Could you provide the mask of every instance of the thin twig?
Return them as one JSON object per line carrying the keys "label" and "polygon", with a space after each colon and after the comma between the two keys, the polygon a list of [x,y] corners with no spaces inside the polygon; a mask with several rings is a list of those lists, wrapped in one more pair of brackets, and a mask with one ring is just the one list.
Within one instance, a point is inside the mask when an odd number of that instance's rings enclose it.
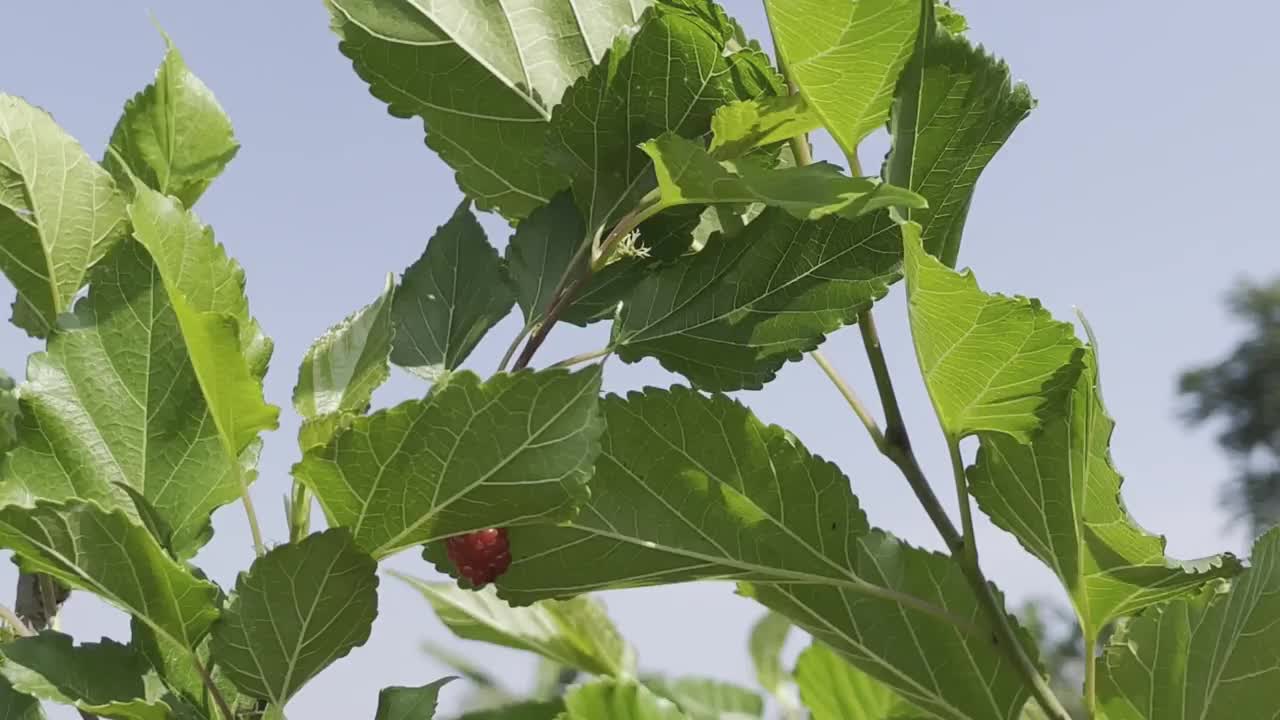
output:
{"label": "thin twig", "polygon": [[965,473],[965,468],[959,445],[959,440],[948,433],[946,439],[953,471],[958,504],[961,516],[962,540],[966,557],[970,564],[978,567],[978,557],[971,505]]}
{"label": "thin twig", "polygon": [[911,448],[903,417],[895,394],[891,377],[872,311],[868,309],[859,315],[858,323],[864,346],[875,380],[886,422],[884,436],[889,447],[898,446],[909,452]]}
{"label": "thin twig", "polygon": [[556,362],[548,366],[549,369],[572,367],[572,366],[592,361],[610,355],[614,349],[610,347],[606,347],[598,350],[581,353]]}
{"label": "thin twig", "polygon": [[587,282],[593,273],[597,272],[607,264],[623,239],[636,230],[643,222],[664,209],[655,191],[644,196],[633,210],[623,216],[601,243],[598,250],[593,251],[590,264],[579,268],[572,265],[562,280],[536,330],[525,345],[513,367],[514,371],[525,369],[563,313],[576,298],[576,294]]}
{"label": "thin twig", "polygon": [[[1006,613],[996,598],[990,584],[976,561],[971,562],[968,546],[947,515],[921,468],[910,445],[874,322],[861,323],[866,350],[875,377],[887,420],[885,454],[898,467],[952,554],[971,588],[979,605],[991,624],[993,642],[1004,655],[1009,658],[1040,706],[1052,720],[1072,720],[1021,644]],[[869,320],[870,311],[862,315]]]}
{"label": "thin twig", "polygon": [[[1041,706],[1052,720],[1071,720],[1070,716],[1050,688],[1020,643],[1007,616],[996,599],[974,556],[974,562],[968,562],[968,550],[922,472],[913,452],[872,314],[869,309],[860,314],[858,323],[876,382],[886,420],[885,431],[880,435],[878,425],[866,421],[869,413],[858,411],[859,402],[851,404],[883,454],[899,467],[959,565],[972,588],[978,602],[993,626],[993,640],[1010,659]],[[790,143],[798,165],[809,164],[812,160],[807,136],[792,137]],[[851,175],[860,177],[862,170],[855,150],[847,155]],[[798,89],[778,52],[779,66],[792,92],[797,93]],[[828,375],[844,395],[846,386],[830,371]],[[814,357],[823,366],[826,358]],[[775,27],[770,17],[770,30]]]}
{"label": "thin twig", "polygon": [[525,325],[513,339],[504,353],[497,368],[497,372],[501,372],[505,371],[512,359],[520,348],[521,344],[529,334],[535,327],[534,325]]}
{"label": "thin twig", "polygon": [[543,343],[560,316],[571,303],[579,288],[584,285],[591,272],[588,268],[583,274],[568,285],[561,291],[548,309],[545,316],[524,347],[512,368],[513,372],[526,368],[536,352]]}
{"label": "thin twig", "polygon": [[824,372],[844,398],[867,430],[878,450],[884,452],[885,438],[877,422],[848,383],[843,379],[820,350],[814,350],[809,354]]}
{"label": "thin twig", "polygon": [[290,538],[290,543],[297,543],[307,536],[310,530],[311,508],[311,494],[304,484],[295,479],[292,492],[292,497],[285,503],[288,511],[288,519]]}
{"label": "thin twig", "polygon": [[239,481],[242,501],[246,514],[256,554],[261,557],[266,551],[261,529],[251,496],[248,484],[244,482],[244,475],[238,458],[233,458],[236,476]]}
{"label": "thin twig", "polygon": [[209,672],[200,661],[193,653],[191,656],[192,661],[200,676],[204,685],[226,720],[236,720],[235,715],[220,691]]}

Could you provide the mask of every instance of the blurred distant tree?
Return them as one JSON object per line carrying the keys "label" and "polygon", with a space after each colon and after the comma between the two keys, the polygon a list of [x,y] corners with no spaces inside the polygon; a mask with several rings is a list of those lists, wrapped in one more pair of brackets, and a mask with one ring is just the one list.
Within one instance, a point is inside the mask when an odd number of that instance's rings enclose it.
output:
{"label": "blurred distant tree", "polygon": [[1193,424],[1220,420],[1223,429],[1218,436],[1219,443],[1232,457],[1238,469],[1224,492],[1223,501],[1237,516],[1250,522],[1254,536],[1280,521],[1280,277],[1268,283],[1255,284],[1245,281],[1229,295],[1228,304],[1231,314],[1246,323],[1248,329],[1245,339],[1218,363],[1190,370],[1180,377],[1179,392],[1190,401],[1184,417]]}

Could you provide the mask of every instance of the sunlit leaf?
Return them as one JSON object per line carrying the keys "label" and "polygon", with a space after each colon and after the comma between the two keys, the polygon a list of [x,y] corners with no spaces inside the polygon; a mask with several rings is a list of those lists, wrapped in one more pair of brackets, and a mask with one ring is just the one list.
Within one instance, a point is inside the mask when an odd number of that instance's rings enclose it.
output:
{"label": "sunlit leaf", "polygon": [[217,508],[237,499],[242,491],[237,458],[227,451],[187,349],[186,338],[155,264],[142,246],[131,240],[121,244],[95,271],[89,295],[77,304],[74,316],[49,340],[47,352],[33,355],[28,362],[28,381],[22,388],[22,440],[0,463],[0,494],[9,502],[25,503],[34,499],[62,500],[75,498],[91,500],[141,518],[135,503],[121,487],[130,487],[153,507],[171,534],[158,538],[180,558],[190,558],[211,536],[210,514]]}
{"label": "sunlit leaf", "polygon": [[601,0],[586,8],[573,0],[533,0],[516,8],[488,2],[431,3],[420,0],[328,0],[341,50],[394,117],[421,117],[427,128],[427,143],[456,171],[460,187],[483,209],[496,209],[511,219],[523,218],[565,186],[567,178],[546,162],[550,114],[568,86],[602,59],[614,38],[635,24],[650,0]]}
{"label": "sunlit leaf", "polygon": [[689,715],[683,714],[674,703],[655,694],[643,686],[633,681],[600,680],[573,689],[565,697],[566,710],[559,716],[559,720],[599,720],[606,717],[612,720],[693,720]]}
{"label": "sunlit leaf", "polygon": [[1207,720],[1230,720],[1273,717],[1277,711],[1276,683],[1280,675],[1280,551],[1280,530],[1272,530],[1255,541],[1251,556],[1251,567],[1232,583],[1230,591],[1210,591],[1151,608],[1122,624],[1106,649],[1099,690],[1100,705],[1109,720],[1149,720],[1153,718],[1203,718]]}
{"label": "sunlit leaf", "polygon": [[912,334],[921,371],[942,427],[950,437],[959,438],[981,432],[1005,434],[1022,443],[1028,442],[1051,413],[1060,411],[1081,369],[1082,347],[1069,324],[1054,320],[1037,300],[986,293],[979,288],[972,273],[952,271],[926,252],[917,231],[906,234],[904,263]]}
{"label": "sunlit leaf", "polygon": [[1093,348],[1084,355],[1083,370],[1076,381],[1065,410],[1051,418],[1028,446],[1000,433],[983,433],[976,463],[968,472],[973,495],[996,524],[1014,534],[1026,549],[1052,569],[1066,588],[1088,640],[1094,639],[1109,622],[1143,608],[1195,590],[1211,579],[1234,575],[1241,566],[1230,554],[1182,564],[1166,556],[1164,538],[1148,534],[1130,517],[1121,498],[1122,479],[1112,463],[1109,446],[1114,426],[1103,405]]}
{"label": "sunlit leaf", "polygon": [[1035,103],[1026,85],[1013,83],[1008,65],[968,41],[938,26],[939,22],[953,22],[959,16],[940,4],[935,22],[932,0],[921,0],[925,9],[914,53],[897,86],[890,127],[894,142],[883,172],[887,182],[917,192],[928,200],[928,208],[906,208],[903,216],[921,225],[925,249],[948,266],[955,266],[965,221],[978,177],[1021,121],[1030,113]]}
{"label": "sunlit leaf", "polygon": [[[166,53],[153,82],[126,103],[123,114],[113,132],[103,164],[126,189],[130,185],[129,172],[157,191],[177,198],[187,207],[191,207],[237,153],[239,147],[229,120],[211,91],[187,66],[182,55],[166,35]],[[129,173],[119,166],[117,156],[127,164]]]}
{"label": "sunlit leaf", "polygon": [[69,310],[73,299],[86,282],[89,270],[129,231],[124,198],[109,173],[88,157],[81,146],[58,126],[49,114],[14,96],[0,93],[0,268],[18,292],[13,307],[13,322],[33,336],[44,337],[52,330],[59,315]]}
{"label": "sunlit leaf", "polygon": [[809,106],[801,95],[794,94],[733,102],[718,108],[712,120],[713,135],[709,148],[712,155],[718,159],[736,158],[755,148],[785,141],[818,129],[822,126],[822,119]]}
{"label": "sunlit leaf", "polygon": [[90,592],[134,616],[185,649],[194,649],[218,615],[216,586],[195,577],[185,567],[172,560],[146,530],[130,521],[122,512],[107,512],[90,503],[76,502],[61,505],[41,501],[31,508],[18,506],[0,507],[0,545],[14,551],[24,572],[46,574],[74,588]]}
{"label": "sunlit leaf", "polygon": [[391,361],[428,381],[435,381],[461,364],[488,330],[510,311],[514,300],[501,259],[487,240],[482,228],[465,202],[458,207],[451,219],[432,236],[422,256],[406,270],[392,306],[395,330]]}
{"label": "sunlit leaf", "polygon": [[920,0],[766,0],[766,5],[779,50],[789,74],[810,106],[824,121],[827,128],[846,155],[853,155],[862,139],[885,124],[900,72],[911,56],[920,16]]}
{"label": "sunlit leaf", "polygon": [[338,528],[314,534],[298,542],[279,546],[256,560],[248,572],[239,577],[231,603],[214,630],[211,649],[213,658],[240,691],[282,706],[315,675],[368,639],[377,611],[377,574],[374,560],[356,547],[347,530]]}
{"label": "sunlit leaf", "polygon": [[652,692],[673,702],[692,720],[750,720],[762,718],[764,713],[764,700],[753,691],[738,686],[712,679],[692,677],[682,677],[673,679],[655,678],[646,680],[644,684]]}
{"label": "sunlit leaf", "polygon": [[430,583],[402,575],[397,576],[423,594],[444,624],[460,638],[494,644],[535,653],[563,665],[595,675],[624,676],[633,675],[635,668],[635,654],[598,602],[586,596],[563,601],[547,601],[526,607],[512,607],[497,597],[491,587],[478,591],[464,590],[451,583]]}
{"label": "sunlit leaf", "polygon": [[299,444],[303,449],[326,444],[338,428],[368,409],[373,392],[390,376],[389,361],[393,343],[392,300],[395,290],[393,279],[388,277],[384,290],[375,302],[356,312],[318,338],[308,350],[299,369],[299,377],[293,393],[293,405],[304,421],[299,433]]}
{"label": "sunlit leaf", "polygon": [[584,497],[602,430],[597,407],[600,376],[597,368],[571,373],[560,371],[499,374],[484,382],[470,373],[457,373],[426,397],[357,419],[325,446],[309,450],[293,472],[316,494],[332,526],[348,527],[360,545],[379,558],[416,545],[479,529],[567,519]]}
{"label": "sunlit leaf", "polygon": [[923,719],[927,716],[904,701],[888,686],[857,669],[833,650],[821,643],[815,642],[802,652],[797,662],[795,676],[805,707],[809,709],[813,720],[908,720]]}
{"label": "sunlit leaf", "polygon": [[153,257],[187,347],[187,352],[212,418],[228,453],[237,458],[261,432],[278,426],[278,408],[264,402],[262,380],[273,346],[249,314],[243,269],[214,241],[211,229],[172,198],[139,186],[128,209],[135,236]]}
{"label": "sunlit leaf", "polygon": [[659,204],[663,207],[690,205],[762,203],[769,206],[781,208],[800,219],[815,220],[830,215],[836,215],[850,219],[888,207],[921,207],[924,203],[923,199],[911,192],[868,178],[851,178],[834,165],[823,163],[780,169],[763,168],[748,159],[738,162],[718,162],[701,144],[668,133],[641,144],[641,149],[653,160],[660,193]]}

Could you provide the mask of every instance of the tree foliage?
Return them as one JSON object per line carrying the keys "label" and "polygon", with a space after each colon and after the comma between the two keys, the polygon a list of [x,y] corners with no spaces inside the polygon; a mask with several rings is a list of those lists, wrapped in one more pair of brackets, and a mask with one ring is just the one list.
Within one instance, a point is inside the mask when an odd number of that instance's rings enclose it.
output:
{"label": "tree foliage", "polygon": [[[369,639],[378,613],[378,563],[399,552],[419,552],[457,582],[404,577],[456,636],[534,654],[542,661],[535,696],[521,700],[455,652],[433,650],[493,704],[463,717],[527,720],[716,720],[762,718],[770,702],[785,716],[869,720],[1068,720],[1061,684],[1046,680],[1038,636],[1012,616],[984,572],[973,532],[971,500],[1059,577],[1081,632],[1083,669],[1082,712],[1092,718],[1274,717],[1280,534],[1260,537],[1248,569],[1231,555],[1177,562],[1127,514],[1111,453],[1095,348],[1035,299],[993,293],[956,265],[977,181],[1035,102],[1003,62],[965,37],[965,18],[933,0],[766,0],[777,61],[713,0],[525,0],[325,0],[340,51],[392,115],[416,118],[465,193],[402,274],[317,340],[300,360],[292,405],[301,422],[285,528],[262,527],[248,494],[265,434],[280,423],[262,388],[274,346],[250,311],[247,277],[194,207],[239,150],[229,117],[169,39],[155,80],[126,103],[101,164],[31,102],[0,93],[0,268],[16,291],[12,322],[44,343],[20,383],[0,373],[0,547],[14,553],[24,578],[0,648],[0,716],[33,720],[47,701],[122,720],[281,720],[297,691]],[[859,324],[887,419],[883,429],[838,379],[882,454],[903,472],[947,545],[932,553],[869,524],[852,473],[813,453],[792,433],[756,417],[741,390],[763,390],[787,367],[849,325]],[[727,581],[770,610],[748,642],[760,690],[714,679],[641,673],[634,649],[590,592],[709,580]],[[1229,415],[1222,443],[1242,456],[1280,455],[1275,421],[1280,289],[1256,287],[1234,299],[1258,333],[1228,361],[1184,378],[1194,420]],[[936,498],[904,428],[872,312],[901,279],[919,371],[950,451],[960,503],[959,530]],[[210,538],[212,513],[241,499],[259,556],[225,589],[191,563]],[[131,642],[81,642],[48,628],[66,589],[95,594],[131,616]],[[368,702],[378,720],[430,720],[454,677],[388,688]],[[611,322],[606,348],[548,365],[535,355],[558,323]],[[608,357],[655,360],[687,383],[602,394]],[[481,375],[467,363],[474,348],[517,307],[524,320],[497,372]],[[396,366],[425,384],[420,397],[383,408],[373,398]],[[860,141],[886,126],[893,146],[878,176],[864,176],[857,158]],[[849,165],[813,162],[808,133],[830,132]],[[499,212],[515,229],[500,254],[476,213]],[[782,658],[793,626],[811,638],[793,669]],[[1275,480],[1270,465],[1245,469],[1245,487]],[[958,443],[972,436],[981,449],[967,468]],[[313,499],[328,528],[312,530]]]}

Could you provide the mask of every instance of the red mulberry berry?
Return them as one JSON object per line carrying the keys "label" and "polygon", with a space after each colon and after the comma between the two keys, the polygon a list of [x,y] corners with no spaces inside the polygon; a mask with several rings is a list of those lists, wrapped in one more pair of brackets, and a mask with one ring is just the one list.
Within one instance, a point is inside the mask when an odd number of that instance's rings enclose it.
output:
{"label": "red mulberry berry", "polygon": [[461,575],[466,578],[477,588],[486,585],[505,573],[511,563],[510,547],[506,528],[490,528],[451,537],[445,540],[446,551],[449,558]]}

